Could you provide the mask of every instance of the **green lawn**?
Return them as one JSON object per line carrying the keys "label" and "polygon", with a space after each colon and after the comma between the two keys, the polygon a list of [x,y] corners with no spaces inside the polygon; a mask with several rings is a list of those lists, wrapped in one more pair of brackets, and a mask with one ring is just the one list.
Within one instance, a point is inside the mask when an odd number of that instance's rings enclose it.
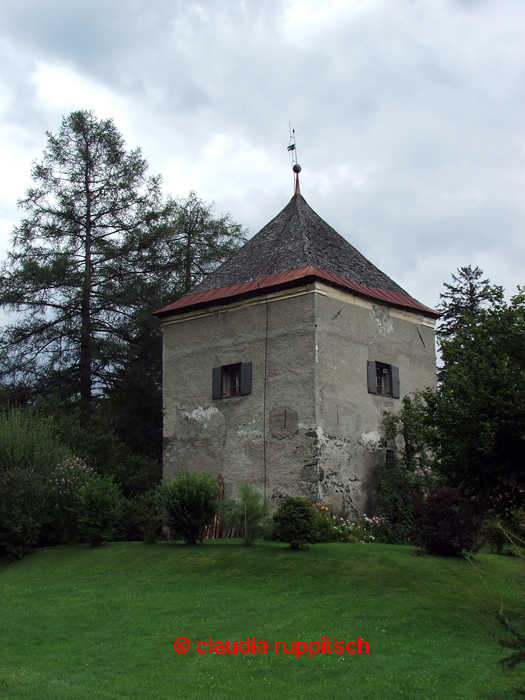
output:
{"label": "green lawn", "polygon": [[[512,699],[511,676],[502,672],[496,662],[503,653],[479,624],[481,606],[471,595],[483,592],[479,579],[468,561],[412,555],[413,548],[403,546],[326,544],[297,553],[280,544],[260,542],[249,550],[235,541],[211,541],[198,548],[168,544],[113,543],[97,550],[86,545],[38,550],[20,562],[0,567],[0,698],[21,700],[176,699],[284,699],[311,698],[375,700]],[[345,641],[361,637],[369,643],[369,653],[300,655],[274,653],[274,640],[320,640],[323,636]],[[490,586],[509,596],[513,595],[506,579],[520,568],[518,560],[484,553],[475,560]],[[268,654],[199,654],[196,643],[209,638],[240,641],[252,636],[268,643]],[[172,642],[182,635],[192,642],[186,655],[175,652]]]}

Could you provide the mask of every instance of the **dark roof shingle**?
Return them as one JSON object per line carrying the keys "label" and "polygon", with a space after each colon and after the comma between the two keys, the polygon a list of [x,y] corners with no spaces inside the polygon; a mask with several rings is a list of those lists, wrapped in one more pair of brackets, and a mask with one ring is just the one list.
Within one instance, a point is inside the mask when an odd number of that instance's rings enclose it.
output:
{"label": "dark roof shingle", "polygon": [[253,237],[230,259],[191,290],[190,294],[226,287],[247,282],[285,271],[311,266],[334,273],[352,282],[379,289],[406,294],[404,290],[369,261],[312,210],[301,194],[295,194],[285,208]]}

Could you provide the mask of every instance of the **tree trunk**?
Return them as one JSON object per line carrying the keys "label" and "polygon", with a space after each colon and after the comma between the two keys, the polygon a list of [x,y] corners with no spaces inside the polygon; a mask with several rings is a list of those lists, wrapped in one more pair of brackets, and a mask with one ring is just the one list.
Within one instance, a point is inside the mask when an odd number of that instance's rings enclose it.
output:
{"label": "tree trunk", "polygon": [[185,274],[184,293],[187,294],[190,290],[192,285],[191,280],[192,264],[191,233],[188,229],[187,235],[185,257]]}
{"label": "tree trunk", "polygon": [[85,254],[84,277],[82,289],[81,314],[80,372],[81,388],[81,420],[83,427],[87,427],[91,410],[92,392],[92,376],[91,367],[92,363],[91,340],[91,293],[92,279],[91,238],[92,232],[90,191],[89,186],[89,166],[87,166],[85,182],[87,199],[86,212],[85,243]]}

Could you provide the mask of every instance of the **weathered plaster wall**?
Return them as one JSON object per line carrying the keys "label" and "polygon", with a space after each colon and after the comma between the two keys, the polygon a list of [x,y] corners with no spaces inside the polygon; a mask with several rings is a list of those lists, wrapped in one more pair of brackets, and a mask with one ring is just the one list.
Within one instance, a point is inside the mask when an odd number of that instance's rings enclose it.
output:
{"label": "weathered plaster wall", "polygon": [[[318,283],[316,291],[316,322],[318,434],[320,489],[324,500],[330,499],[335,507],[369,513],[373,512],[372,496],[378,467],[385,460],[385,450],[379,446],[383,411],[398,411],[402,405],[402,397],[419,389],[436,386],[434,321],[416,313],[406,312],[379,305]],[[368,393],[367,378],[367,360],[398,366],[400,374],[401,399],[397,399]]]}
{"label": "weathered plaster wall", "polygon": [[[401,395],[436,384],[433,322],[416,314],[390,309],[320,283],[285,293],[206,312],[164,324],[164,474],[169,479],[184,467],[224,477],[227,498],[235,495],[235,484],[248,480],[277,503],[284,495],[303,495],[315,501],[331,499],[336,508],[372,513],[373,505],[370,499],[378,464],[385,459],[385,450],[378,447],[383,410],[399,410],[402,400],[372,395],[367,392],[367,359],[400,367]],[[212,368],[240,362],[252,362],[252,394],[219,400],[212,400]],[[263,423],[263,403],[266,408],[266,427]],[[266,429],[266,451],[263,438]]]}
{"label": "weathered plaster wall", "polygon": [[[264,493],[265,479],[263,405],[266,401],[266,494],[276,500],[285,495],[297,494],[310,495],[311,481],[298,488],[303,473],[315,459],[315,342],[314,295],[308,294],[285,298],[279,296],[253,303],[176,323],[164,323],[163,390],[164,406],[165,476],[170,479],[183,467],[223,476],[227,497],[233,497],[235,484],[248,480]],[[251,395],[212,400],[212,368],[239,362],[252,362],[252,391]],[[288,417],[286,429],[280,423],[285,409]],[[266,400],[264,395],[266,357]]]}

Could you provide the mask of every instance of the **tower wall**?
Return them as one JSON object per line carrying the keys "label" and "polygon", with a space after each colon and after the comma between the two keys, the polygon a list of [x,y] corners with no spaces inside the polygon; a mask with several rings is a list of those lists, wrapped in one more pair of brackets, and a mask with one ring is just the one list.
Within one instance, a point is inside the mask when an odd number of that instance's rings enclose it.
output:
{"label": "tower wall", "polygon": [[[164,475],[170,480],[182,467],[224,477],[227,499],[236,496],[235,485],[246,480],[276,503],[285,495],[302,495],[314,501],[332,502],[336,509],[372,513],[371,499],[378,465],[385,459],[385,450],[379,444],[383,410],[399,410],[403,395],[436,384],[433,320],[416,313],[395,310],[318,282],[236,304],[168,319],[164,324],[163,383],[164,411]],[[212,399],[212,370],[239,363],[251,363],[252,375],[251,394]],[[367,369],[369,361],[399,368],[400,399],[368,393]]]}
{"label": "tower wall", "polygon": [[[378,467],[385,462],[385,449],[380,443],[382,434],[381,427],[384,411],[396,412],[401,408],[403,396],[425,388],[436,386],[434,320],[415,312],[407,312],[372,302],[318,282],[316,286],[316,323],[317,369],[316,398],[317,412],[319,485],[322,501],[330,499],[335,508],[369,514],[373,512],[373,496]],[[398,368],[400,394],[399,398],[368,393],[368,361]]]}
{"label": "tower wall", "polygon": [[[315,461],[316,440],[315,393],[315,303],[311,288],[303,287],[290,292],[192,315],[164,323],[163,382],[164,417],[164,476],[170,480],[182,467],[224,477],[226,498],[234,497],[236,483],[249,482],[275,501],[286,495],[309,495],[308,488],[301,487],[305,466]],[[219,399],[212,399],[212,374],[214,369],[243,362],[252,364],[251,394]],[[263,424],[264,406],[268,420]],[[284,427],[284,411],[288,419]]]}

